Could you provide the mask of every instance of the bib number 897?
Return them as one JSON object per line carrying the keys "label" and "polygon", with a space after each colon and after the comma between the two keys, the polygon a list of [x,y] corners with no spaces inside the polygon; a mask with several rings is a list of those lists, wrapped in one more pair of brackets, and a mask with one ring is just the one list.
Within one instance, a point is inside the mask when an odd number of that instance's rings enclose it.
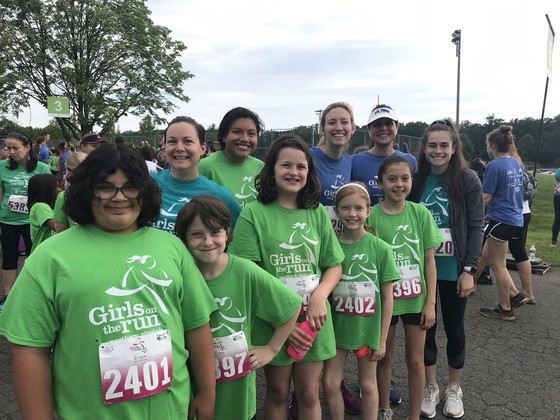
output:
{"label": "bib number 897", "polygon": [[218,382],[222,382],[230,380],[243,375],[247,369],[244,365],[246,359],[247,353],[242,351],[241,353],[237,353],[233,356],[229,355],[225,356],[222,358],[215,358],[215,369],[216,379]]}
{"label": "bib number 897", "polygon": [[[104,373],[104,380],[113,379],[105,395],[105,400],[109,402],[116,399],[122,399],[126,400],[139,398],[137,395],[146,393],[151,395],[153,391],[160,387],[164,387],[171,382],[167,357],[164,357],[160,362],[162,377],[160,378],[160,371],[156,362],[151,360],[142,365],[130,365],[123,383],[121,382],[122,378],[121,370],[111,369]],[[131,399],[123,396],[125,392],[129,393],[132,391]]]}

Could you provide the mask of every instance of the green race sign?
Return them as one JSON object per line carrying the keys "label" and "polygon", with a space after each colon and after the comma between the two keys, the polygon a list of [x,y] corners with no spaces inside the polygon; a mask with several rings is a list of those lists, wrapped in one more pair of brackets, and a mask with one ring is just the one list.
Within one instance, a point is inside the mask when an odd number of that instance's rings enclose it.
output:
{"label": "green race sign", "polygon": [[47,101],[48,117],[59,117],[70,118],[70,108],[69,99],[65,97],[47,97]]}

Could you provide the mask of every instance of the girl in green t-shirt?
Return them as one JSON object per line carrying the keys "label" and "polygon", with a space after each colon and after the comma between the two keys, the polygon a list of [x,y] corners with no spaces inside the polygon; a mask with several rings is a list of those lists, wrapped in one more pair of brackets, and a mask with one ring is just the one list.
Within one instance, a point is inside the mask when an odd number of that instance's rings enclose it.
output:
{"label": "girl in green t-shirt", "polygon": [[53,210],[58,192],[57,183],[57,178],[55,175],[43,174],[37,174],[30,178],[28,185],[28,205],[30,209],[29,215],[32,246],[31,253],[35,250],[39,244],[53,235],[55,227],[55,221],[53,215]]}
{"label": "girl in green t-shirt", "polygon": [[350,350],[356,354],[358,362],[358,376],[362,394],[362,405],[364,418],[377,419],[377,414],[379,401],[376,376],[377,362],[384,357],[387,337],[393,310],[393,286],[392,282],[399,279],[399,273],[395,264],[390,246],[382,240],[372,234],[372,229],[364,225],[367,217],[371,213],[369,192],[364,184],[357,182],[351,182],[344,185],[337,190],[335,197],[335,212],[344,227],[339,239],[345,255],[342,278],[334,290],[331,302],[336,343],[336,356],[326,361],[323,376],[323,387],[327,404],[332,418],[343,418],[345,409],[340,385],[346,361]]}
{"label": "girl in green t-shirt", "polygon": [[404,325],[406,363],[408,370],[409,402],[409,419],[419,419],[425,381],[424,372],[424,347],[427,330],[435,324],[436,270],[434,247],[441,243],[442,237],[430,212],[423,206],[405,200],[411,191],[412,181],[412,170],[409,162],[402,156],[393,155],[384,159],[379,168],[378,175],[378,183],[384,194],[384,199],[380,204],[373,207],[367,223],[378,232],[379,237],[391,245],[394,259],[400,273],[400,279],[393,283],[393,316],[389,330],[385,357],[379,361],[377,371],[379,388],[380,414],[382,418],[392,418],[389,402],[390,381],[397,323],[400,317]]}
{"label": "girl in green t-shirt", "polygon": [[[214,343],[216,374],[216,393],[215,418],[252,419],[256,413],[256,376],[254,371],[268,364],[279,352],[296,322],[302,302],[301,297],[270,274],[252,262],[225,252],[231,236],[230,212],[224,202],[215,196],[201,195],[194,198],[181,209],[177,218],[176,233],[194,257],[196,264],[206,281],[219,307],[218,311],[212,314],[210,322]],[[266,345],[254,346],[251,339],[254,322],[258,318],[275,328]]]}

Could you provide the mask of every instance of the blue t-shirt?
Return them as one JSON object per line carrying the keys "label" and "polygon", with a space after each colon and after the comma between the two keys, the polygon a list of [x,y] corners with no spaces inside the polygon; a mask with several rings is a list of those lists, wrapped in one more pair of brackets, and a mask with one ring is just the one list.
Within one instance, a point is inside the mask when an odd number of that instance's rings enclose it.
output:
{"label": "blue t-shirt", "polygon": [[[380,156],[374,155],[368,151],[365,151],[352,156],[352,180],[363,182],[368,188],[370,194],[370,198],[372,206],[379,203],[383,200],[383,190],[378,187],[377,177],[380,165],[387,156]],[[412,168],[412,173],[415,174],[416,170],[416,159],[413,155],[399,151],[395,151],[394,155],[406,158],[409,162]]]}
{"label": "blue t-shirt", "polygon": [[203,176],[197,178],[192,180],[182,180],[173,178],[170,170],[165,170],[159,173],[151,172],[149,173],[156,181],[162,191],[162,205],[159,218],[154,224],[155,228],[170,232],[174,232],[176,219],[179,212],[183,205],[190,201],[194,197],[205,194],[212,195],[222,200],[227,206],[231,214],[231,224],[233,228],[241,211],[241,208],[229,190]]}
{"label": "blue t-shirt", "polygon": [[48,146],[44,145],[46,146],[41,146],[38,153],[38,160],[42,162],[47,163],[44,161],[49,161],[50,164],[50,155]]}
{"label": "blue t-shirt", "polygon": [[65,163],[68,157],[69,157],[71,153],[70,151],[66,151],[60,156],[59,163],[59,173],[60,171],[63,175],[66,174],[66,167]]}
{"label": "blue t-shirt", "polygon": [[509,156],[495,159],[488,164],[485,173],[482,183],[482,188],[484,193],[491,194],[492,198],[486,207],[486,214],[491,220],[509,225],[521,227],[524,223],[523,218],[523,166],[514,158]]}

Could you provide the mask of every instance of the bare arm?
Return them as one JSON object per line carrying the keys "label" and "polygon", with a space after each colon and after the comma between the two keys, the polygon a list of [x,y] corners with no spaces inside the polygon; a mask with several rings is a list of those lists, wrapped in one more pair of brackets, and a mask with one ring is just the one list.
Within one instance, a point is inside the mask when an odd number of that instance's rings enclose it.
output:
{"label": "bare arm", "polygon": [[484,206],[486,206],[491,200],[493,196],[491,194],[484,192],[483,194],[483,198]]}
{"label": "bare arm", "polygon": [[339,281],[342,274],[342,268],[340,264],[336,265],[336,266],[329,268],[323,273],[321,281],[319,285],[312,295],[309,302],[307,310],[307,318],[313,330],[320,330],[320,329],[326,320],[327,314],[326,302],[328,297]]}
{"label": "bare arm", "polygon": [[55,231],[55,227],[56,223],[54,219],[49,219],[43,223],[52,230]]}
{"label": "bare arm", "polygon": [[215,393],[216,382],[215,377],[215,368],[214,363],[215,359],[211,332],[209,322],[202,326],[193,330],[185,331],[185,341],[186,347],[189,352],[189,358],[188,363],[196,384],[196,393],[190,405],[189,412],[189,418],[194,418],[195,414],[199,420],[213,419],[214,415]]}
{"label": "bare arm", "polygon": [[426,330],[430,328],[434,325],[435,321],[436,288],[437,284],[437,276],[435,259],[434,248],[432,247],[424,250],[424,272],[427,289],[427,297],[421,316],[421,323],[422,329]]}
{"label": "bare arm", "polygon": [[253,370],[262,367],[266,365],[278,354],[296,322],[300,311],[299,306],[296,311],[290,319],[284,324],[276,328],[274,333],[266,346],[253,347],[253,348],[250,352],[251,367]]}
{"label": "bare arm", "polygon": [[385,356],[386,350],[386,342],[393,311],[393,282],[386,282],[381,285],[382,314],[380,341],[380,346],[378,350],[372,350],[370,353],[370,360],[375,361],[379,361]]}
{"label": "bare arm", "polygon": [[69,226],[66,224],[61,223],[57,221],[55,221],[54,229],[56,233],[59,233],[67,229],[68,229]]}
{"label": "bare arm", "polygon": [[50,354],[50,348],[36,348],[10,344],[12,355],[12,366],[14,387],[16,398],[21,414],[23,420],[40,420],[44,419],[52,420],[54,415],[52,397],[52,373],[49,356]]}

